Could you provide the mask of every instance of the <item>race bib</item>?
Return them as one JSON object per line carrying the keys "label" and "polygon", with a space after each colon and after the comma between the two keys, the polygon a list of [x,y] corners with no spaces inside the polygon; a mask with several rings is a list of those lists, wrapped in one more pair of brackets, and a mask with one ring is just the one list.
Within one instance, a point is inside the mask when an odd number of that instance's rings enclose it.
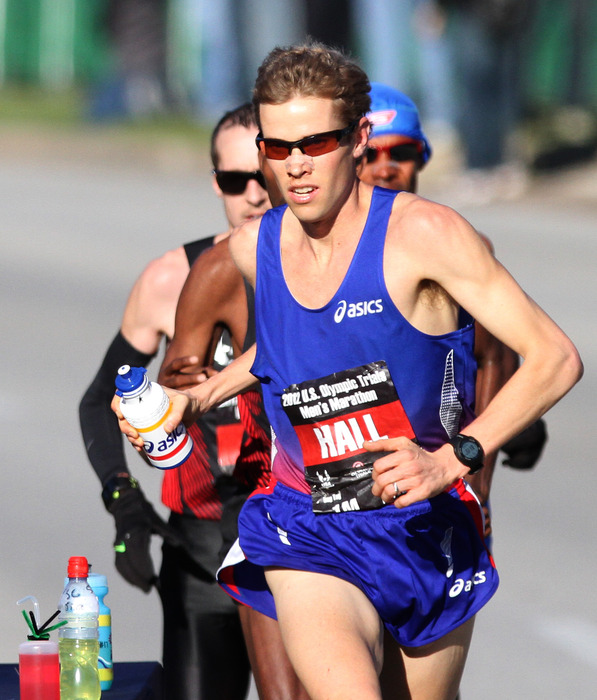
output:
{"label": "race bib", "polygon": [[366,452],[362,447],[364,441],[405,436],[414,441],[414,432],[404,410],[385,362],[378,361],[320,378],[292,385],[285,389],[281,397],[282,406],[295,430],[301,445],[304,460],[306,480],[311,489],[314,513],[342,512],[377,509],[385,504],[371,493],[373,461],[387,453],[382,452],[374,453]]}

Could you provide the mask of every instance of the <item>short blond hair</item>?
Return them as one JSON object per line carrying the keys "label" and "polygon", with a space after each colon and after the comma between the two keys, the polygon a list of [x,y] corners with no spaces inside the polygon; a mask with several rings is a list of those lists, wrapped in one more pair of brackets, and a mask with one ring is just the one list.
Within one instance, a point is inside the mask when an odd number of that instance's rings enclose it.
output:
{"label": "short blond hair", "polygon": [[253,94],[253,102],[259,122],[259,104],[282,104],[295,97],[310,97],[329,98],[339,103],[341,117],[348,124],[358,120],[370,110],[370,84],[367,75],[357,63],[340,51],[317,42],[310,42],[305,44],[286,47],[276,47],[268,55],[259,68]]}

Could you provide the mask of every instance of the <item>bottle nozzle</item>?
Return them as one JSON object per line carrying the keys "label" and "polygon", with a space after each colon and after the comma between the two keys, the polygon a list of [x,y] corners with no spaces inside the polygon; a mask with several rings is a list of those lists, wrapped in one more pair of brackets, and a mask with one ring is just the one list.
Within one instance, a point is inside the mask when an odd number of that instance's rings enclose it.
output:
{"label": "bottle nozzle", "polygon": [[125,364],[119,368],[115,383],[118,395],[134,392],[142,386],[147,381],[146,376],[147,369],[143,367],[132,367]]}
{"label": "bottle nozzle", "polygon": [[28,600],[32,600],[33,604],[34,610],[29,612],[28,616],[24,609],[21,612],[31,632],[28,636],[28,640],[48,640],[50,636],[48,633],[68,623],[66,620],[60,622],[53,626],[49,627],[50,623],[59,615],[58,609],[45,623],[40,624],[39,604],[35,596],[26,596],[16,602],[18,606]]}
{"label": "bottle nozzle", "polygon": [[34,609],[33,613],[36,625],[39,629],[40,622],[40,618],[39,605],[37,598],[34,596],[28,595],[17,601],[17,605],[23,604],[28,600],[33,601],[33,609]]}

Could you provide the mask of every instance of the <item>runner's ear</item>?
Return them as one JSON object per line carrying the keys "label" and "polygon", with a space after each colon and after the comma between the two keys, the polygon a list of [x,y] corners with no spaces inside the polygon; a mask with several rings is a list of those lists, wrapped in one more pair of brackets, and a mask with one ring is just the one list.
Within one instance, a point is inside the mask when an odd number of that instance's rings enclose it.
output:
{"label": "runner's ear", "polygon": [[360,159],[364,154],[368,142],[371,126],[367,118],[364,115],[359,121],[359,123],[355,131],[356,135],[356,141],[353,155],[355,159]]}
{"label": "runner's ear", "polygon": [[212,186],[214,191],[217,196],[221,198],[223,195],[223,193],[218,184],[217,185],[216,177],[215,173],[212,173]]}

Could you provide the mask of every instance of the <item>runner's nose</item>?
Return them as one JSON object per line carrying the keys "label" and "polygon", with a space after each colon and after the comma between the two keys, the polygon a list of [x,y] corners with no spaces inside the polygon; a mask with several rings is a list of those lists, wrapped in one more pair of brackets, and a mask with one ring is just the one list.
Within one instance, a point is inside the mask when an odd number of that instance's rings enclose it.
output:
{"label": "runner's nose", "polygon": [[245,198],[250,205],[257,207],[261,206],[267,199],[267,192],[254,178],[248,181],[245,191]]}
{"label": "runner's nose", "polygon": [[394,161],[388,159],[374,164],[373,169],[373,176],[380,179],[385,180],[389,180],[396,176],[399,169],[399,165]]}
{"label": "runner's nose", "polygon": [[314,169],[314,165],[313,158],[303,153],[297,147],[292,151],[291,155],[286,158],[286,170],[288,174],[294,177],[299,177],[303,175],[312,173]]}

